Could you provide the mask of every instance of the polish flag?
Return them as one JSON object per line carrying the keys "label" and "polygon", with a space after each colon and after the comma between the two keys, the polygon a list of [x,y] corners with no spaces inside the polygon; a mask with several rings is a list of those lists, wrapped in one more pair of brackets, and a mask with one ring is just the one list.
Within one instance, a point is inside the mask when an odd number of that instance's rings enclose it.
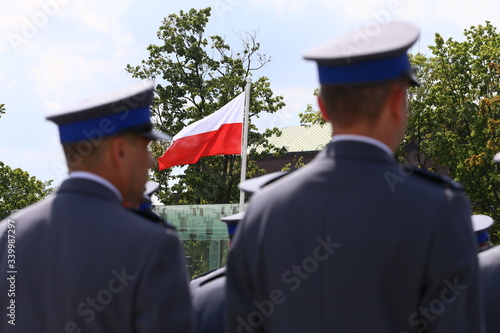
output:
{"label": "polish flag", "polygon": [[178,165],[191,164],[198,162],[200,158],[206,156],[236,154],[241,154],[243,117],[244,111],[245,93],[243,92],[220,109],[208,116],[187,126],[173,137],[173,143],[158,160],[159,170],[161,170]]}

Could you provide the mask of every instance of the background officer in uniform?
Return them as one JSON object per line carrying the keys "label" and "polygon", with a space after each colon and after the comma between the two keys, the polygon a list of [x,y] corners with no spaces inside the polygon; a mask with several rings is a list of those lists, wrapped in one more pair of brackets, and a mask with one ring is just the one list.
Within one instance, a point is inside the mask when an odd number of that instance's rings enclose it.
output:
{"label": "background officer in uniform", "polygon": [[[196,332],[201,333],[219,333],[226,332],[225,327],[225,297],[226,275],[226,267],[221,268],[207,273],[196,278],[191,281],[190,286],[192,297],[192,301],[196,324]],[[246,193],[252,194],[264,186],[289,173],[285,172],[274,172],[276,173],[267,174],[263,176],[252,178],[240,184],[239,188]],[[227,224],[229,240],[230,245],[238,224],[243,218],[245,213],[241,212],[233,215],[221,218],[220,220]]]}
{"label": "background officer in uniform", "polygon": [[[486,332],[490,333],[493,332],[500,332],[500,315],[499,317],[500,303],[500,246],[495,246],[479,253],[479,262],[481,279],[485,312]],[[495,163],[500,164],[500,153],[497,153],[494,158]]]}
{"label": "background officer in uniform", "polygon": [[[195,320],[196,333],[221,333],[226,332],[225,328],[225,294],[226,266],[222,268],[209,272],[192,280],[190,284],[190,289],[192,296],[192,303]],[[229,239],[231,240],[239,222],[244,217],[244,212],[241,212],[227,217],[221,218],[221,221],[227,223]]]}
{"label": "background officer in uniform", "polygon": [[145,190],[142,197],[135,202],[124,202],[124,206],[131,210],[131,211],[144,217],[151,222],[156,223],[175,230],[175,227],[159,215],[153,210],[152,197],[159,187],[159,184],[153,181],[148,180],[145,186]]}
{"label": "background officer in uniform", "polygon": [[[0,324],[0,332],[121,332],[192,332],[192,314],[184,259],[180,242],[174,230],[150,222],[123,207],[123,201],[135,202],[142,197],[149,170],[153,161],[147,146],[151,140],[170,138],[164,134],[152,130],[149,108],[153,97],[153,83],[148,81],[127,89],[89,99],[48,118],[59,126],[60,137],[68,164],[69,176],[55,193],[48,198],[25,209],[0,223],[0,270],[3,274],[14,269],[15,296],[7,298],[7,289],[13,285],[3,277],[0,281],[0,308],[5,309],[15,301],[15,326],[3,318]],[[15,267],[7,266],[7,237],[9,225],[15,225]]]}
{"label": "background officer in uniform", "polygon": [[480,214],[472,215],[473,230],[475,233],[478,248],[478,252],[481,252],[490,248],[493,246],[489,236],[488,229],[493,225],[494,221],[490,216]]}
{"label": "background officer in uniform", "polygon": [[321,86],[319,102],[323,114],[333,125],[333,141],[308,165],[269,185],[253,195],[245,216],[237,231],[227,266],[227,301],[229,332],[481,332],[481,305],[479,299],[476,244],[473,235],[469,202],[460,187],[449,180],[422,172],[405,170],[396,164],[393,155],[403,137],[407,120],[407,88],[414,82],[406,50],[418,39],[419,31],[412,25],[400,21],[368,26],[339,37],[308,52],[305,58],[317,61]]}

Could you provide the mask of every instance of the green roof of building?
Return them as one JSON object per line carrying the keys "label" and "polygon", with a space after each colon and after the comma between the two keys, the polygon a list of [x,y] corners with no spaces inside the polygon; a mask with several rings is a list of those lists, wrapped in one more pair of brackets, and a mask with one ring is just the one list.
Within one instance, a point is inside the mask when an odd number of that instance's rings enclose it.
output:
{"label": "green roof of building", "polygon": [[[283,133],[279,137],[274,135],[268,139],[270,144],[274,145],[277,147],[283,147],[288,152],[295,152],[318,151],[324,148],[331,139],[332,133],[330,122],[323,125],[305,125],[285,127],[279,130]],[[258,147],[256,151],[261,152],[262,148]]]}

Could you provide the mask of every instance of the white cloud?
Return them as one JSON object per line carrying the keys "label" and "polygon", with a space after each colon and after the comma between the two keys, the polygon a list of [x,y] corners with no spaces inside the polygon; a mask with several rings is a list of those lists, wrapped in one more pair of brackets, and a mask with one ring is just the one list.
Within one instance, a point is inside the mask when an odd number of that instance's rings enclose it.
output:
{"label": "white cloud", "polygon": [[[112,0],[104,2],[96,0],[40,0],[44,1],[58,1],[60,6],[61,19],[50,23],[51,25],[33,37],[22,51],[25,53],[30,52],[32,56],[26,65],[28,74],[42,100],[42,104],[46,110],[54,111],[62,106],[75,101],[75,96],[81,97],[81,92],[98,84],[103,76],[113,78],[125,74],[124,69],[133,48],[134,39],[130,31],[120,21],[121,17],[130,4],[130,0]],[[52,11],[56,11],[55,4]]]}
{"label": "white cloud", "polygon": [[[388,3],[397,1],[375,0],[342,1],[336,2],[329,2],[324,0],[320,3],[324,6],[329,6],[330,10],[342,13],[343,18],[349,21],[359,22],[364,24],[381,16],[385,20],[387,20],[386,16],[390,17],[394,15],[392,7],[388,9]],[[336,6],[332,8],[332,3]]]}
{"label": "white cloud", "polygon": [[496,0],[457,1],[447,0],[441,0],[435,11],[434,14],[439,17],[452,20],[459,24],[464,29],[469,28],[474,25],[484,24],[486,20],[492,21],[492,23],[500,24],[500,18],[498,13],[500,13],[500,3]]}
{"label": "white cloud", "polygon": [[[94,55],[91,53],[85,53],[87,49],[104,48],[105,46],[98,42],[86,44],[62,43],[50,47],[41,54],[37,62],[31,69],[32,78],[35,84],[37,91],[42,99],[46,109],[53,111],[60,108],[64,104],[74,102],[76,96],[81,96],[80,90],[91,87],[98,83],[98,78],[107,77],[113,77],[124,72],[125,60],[128,51],[122,48],[107,50],[99,56]],[[113,44],[109,46],[113,49]],[[105,56],[109,53],[109,57]]]}
{"label": "white cloud", "polygon": [[274,9],[279,19],[286,20],[287,16],[291,14],[297,14],[302,13],[308,6],[310,2],[305,1],[301,0],[250,0],[251,3],[256,6],[263,7],[270,7]]}
{"label": "white cloud", "polygon": [[84,57],[79,55],[74,49],[73,45],[62,44],[61,45],[53,47],[41,54],[36,65],[33,66],[31,70],[33,80],[38,93],[43,100],[46,108],[59,108],[59,105],[56,101],[73,97],[73,94],[77,87],[79,80],[83,76],[87,75],[86,71],[88,67]]}
{"label": "white cloud", "polygon": [[409,0],[407,1],[401,1],[401,8],[400,12],[397,16],[397,19],[402,20],[415,22],[425,22],[433,18],[427,14],[431,6],[435,6],[434,2],[425,1],[417,0]]}
{"label": "white cloud", "polygon": [[298,114],[305,111],[308,104],[312,104],[314,109],[317,109],[316,99],[313,95],[313,90],[298,86],[292,87],[285,87],[273,89],[274,94],[283,96],[286,106],[282,109],[274,114],[261,114],[259,119],[252,120],[253,123],[261,130],[268,128],[276,127],[281,128],[289,126],[294,126],[300,124]]}
{"label": "white cloud", "polygon": [[99,34],[101,38],[105,37],[111,39],[113,43],[125,44],[134,40],[127,28],[121,25],[120,18],[130,5],[131,0],[110,0],[105,2],[96,0],[24,0],[9,2],[0,9],[0,31],[4,32],[0,36],[0,49],[10,49],[17,52],[34,53],[39,51],[40,45],[44,45],[63,36],[78,39],[83,35]]}
{"label": "white cloud", "polygon": [[103,2],[101,1],[94,0],[90,1],[82,1],[76,2],[71,14],[75,20],[80,23],[86,28],[112,39],[113,41],[121,44],[131,42],[133,38],[129,31],[120,23],[120,19],[123,14],[130,5],[132,1],[128,0],[115,0]]}
{"label": "white cloud", "polygon": [[41,32],[54,23],[51,23],[62,15],[66,0],[24,0],[22,1],[14,1],[6,2],[0,9],[0,29],[3,33],[0,36],[0,48],[4,49],[8,48],[17,51],[32,51],[31,41],[39,36]]}
{"label": "white cloud", "polygon": [[15,85],[15,81],[13,79],[1,72],[0,73],[0,86],[4,89],[8,89],[14,86]]}

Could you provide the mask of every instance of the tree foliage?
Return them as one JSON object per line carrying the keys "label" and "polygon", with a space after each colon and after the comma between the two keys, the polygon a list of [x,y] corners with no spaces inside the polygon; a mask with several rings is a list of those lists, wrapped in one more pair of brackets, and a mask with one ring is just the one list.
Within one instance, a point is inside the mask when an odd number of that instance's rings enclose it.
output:
{"label": "tree foliage", "polygon": [[[319,110],[315,110],[312,104],[308,104],[305,111],[303,113],[299,113],[299,117],[300,119],[301,125],[311,125],[318,124],[323,125],[327,122],[323,117],[320,111]],[[319,94],[319,90],[320,89],[316,88],[313,93],[313,94],[316,98]]]}
{"label": "tree foliage", "polygon": [[[9,166],[0,161],[0,220],[8,216],[15,210],[19,210],[44,198],[54,190],[51,188],[52,180],[44,182],[36,179],[34,176],[30,176],[27,172],[19,168],[15,169],[10,168]],[[5,112],[5,105],[0,103],[0,118]]]}
{"label": "tree foliage", "polygon": [[[156,94],[152,109],[158,130],[171,134],[176,134],[187,125],[205,117],[217,110],[244,91],[247,77],[270,62],[270,58],[259,52],[260,46],[256,39],[256,33],[243,32],[238,35],[243,43],[243,50],[235,53],[222,37],[217,35],[207,37],[205,31],[210,15],[210,8],[177,13],[165,18],[157,33],[160,45],[148,45],[149,57],[138,66],[127,65],[126,69],[133,77],[156,80],[157,85]],[[238,188],[240,169],[240,157],[234,155],[204,157],[199,162],[186,168],[183,174],[174,176],[171,170],[154,171],[153,177],[160,185],[157,197],[165,204],[179,204],[226,203],[237,202],[239,193]],[[274,113],[285,105],[281,96],[274,96],[268,78],[261,77],[253,82],[251,89],[249,139],[249,146],[265,146],[267,150],[257,155],[256,150],[251,151],[247,168],[247,178],[261,173],[255,162],[265,154],[276,150],[266,142],[268,137],[280,131],[273,129],[260,134],[251,121],[263,112]],[[152,146],[153,153],[156,158],[162,155],[169,144],[159,143]],[[169,187],[168,182],[176,181],[175,185]]]}
{"label": "tree foliage", "polygon": [[401,147],[400,156],[408,156],[408,151],[413,164],[447,173],[454,179],[463,184],[475,214],[484,214],[492,216],[496,222],[497,227],[492,228],[493,241],[499,241],[500,210],[500,181],[499,168],[493,163],[493,156],[500,151],[500,36],[495,27],[487,21],[485,25],[474,26],[464,31],[465,40],[460,42],[450,38],[446,40],[438,33],[435,37],[435,45],[430,46],[432,56],[414,55],[411,60],[416,67],[421,87],[410,89],[410,110],[408,131]]}
{"label": "tree foliage", "polygon": [[0,220],[11,214],[15,210],[19,210],[44,198],[52,192],[50,186],[52,181],[43,182],[30,175],[25,171],[19,168],[13,169],[1,162],[0,163]]}
{"label": "tree foliage", "polygon": [[298,157],[300,158],[294,158],[292,162],[286,164],[281,170],[282,171],[291,171],[305,166],[306,165],[304,162],[303,156]]}
{"label": "tree foliage", "polygon": [[207,272],[209,269],[208,262],[209,264],[209,251],[210,245],[209,241],[191,240],[185,240],[181,243],[183,243],[184,250],[187,255],[186,260],[188,267],[188,272],[191,279]]}

